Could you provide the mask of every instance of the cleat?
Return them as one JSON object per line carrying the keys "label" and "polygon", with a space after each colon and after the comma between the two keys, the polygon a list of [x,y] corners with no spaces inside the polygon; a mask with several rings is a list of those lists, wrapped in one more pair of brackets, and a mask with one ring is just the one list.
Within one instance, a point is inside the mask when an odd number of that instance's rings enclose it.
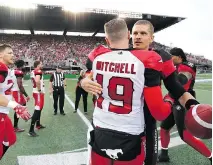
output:
{"label": "cleat", "polygon": [[28,135],[32,137],[37,137],[39,135],[34,132],[28,132]]}
{"label": "cleat", "polygon": [[25,130],[17,127],[15,128],[14,126],[14,132],[24,132]]}
{"label": "cleat", "polygon": [[166,150],[162,149],[161,152],[158,157],[158,162],[170,162],[170,159],[168,155],[168,150]]}
{"label": "cleat", "polygon": [[36,126],[36,128],[37,130],[47,128],[45,126],[41,125],[40,126]]}

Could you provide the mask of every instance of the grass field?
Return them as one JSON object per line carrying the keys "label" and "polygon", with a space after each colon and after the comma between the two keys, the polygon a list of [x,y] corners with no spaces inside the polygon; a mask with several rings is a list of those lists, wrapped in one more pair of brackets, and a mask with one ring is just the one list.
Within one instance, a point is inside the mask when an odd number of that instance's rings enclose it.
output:
{"label": "grass field", "polygon": [[[74,110],[68,101],[65,101],[65,106],[64,108],[66,115],[64,116],[59,115],[55,116],[53,115],[52,100],[47,92],[45,98],[45,104],[44,109],[42,113],[41,123],[45,125],[48,128],[36,132],[40,135],[35,138],[29,137],[27,134],[31,122],[25,122],[20,119],[19,126],[27,130],[23,133],[17,133],[17,142],[14,146],[10,148],[5,156],[0,163],[0,165],[15,165],[17,162],[17,156],[36,155],[49,154],[53,154],[77,149],[86,147],[86,140],[87,126],[79,116],[78,114],[74,114],[73,111]],[[210,164],[208,160],[195,151],[187,145],[178,145],[170,149],[169,154],[170,152],[171,162],[167,165],[206,165]],[[212,104],[212,81],[207,83],[196,83],[195,88],[197,94],[197,98],[200,102],[205,103]],[[75,94],[76,80],[68,80],[68,86],[66,90],[66,93],[70,99],[74,102],[75,100]],[[93,108],[92,99],[91,95],[89,95],[88,100],[88,115],[85,117],[91,120]],[[24,83],[29,94],[32,90],[31,86],[30,81],[27,81]],[[212,75],[199,75],[197,79],[211,79]],[[33,98],[28,104],[30,111],[33,112]],[[172,131],[173,133],[172,138],[178,137],[175,127]],[[211,140],[206,140],[205,143],[211,148],[212,144]],[[83,112],[82,98],[79,107],[79,109]],[[13,111],[10,112],[10,117],[13,118]],[[46,87],[48,90],[48,84],[49,83],[45,82]],[[165,88],[162,92],[166,93]],[[158,164],[165,165],[162,162]],[[45,161],[42,165],[46,165]]]}

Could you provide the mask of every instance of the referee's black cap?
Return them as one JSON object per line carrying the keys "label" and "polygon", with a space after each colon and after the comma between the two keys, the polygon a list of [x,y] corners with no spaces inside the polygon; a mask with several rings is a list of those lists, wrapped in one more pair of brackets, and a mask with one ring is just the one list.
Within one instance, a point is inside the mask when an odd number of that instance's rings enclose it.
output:
{"label": "referee's black cap", "polygon": [[56,70],[57,69],[63,69],[62,66],[57,66]]}

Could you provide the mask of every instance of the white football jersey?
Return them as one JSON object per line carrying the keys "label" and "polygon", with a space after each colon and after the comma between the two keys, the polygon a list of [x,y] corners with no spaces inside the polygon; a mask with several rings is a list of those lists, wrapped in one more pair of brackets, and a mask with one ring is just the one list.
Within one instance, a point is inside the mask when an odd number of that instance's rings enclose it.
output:
{"label": "white football jersey", "polygon": [[42,71],[40,70],[36,70],[36,69],[32,71],[31,74],[31,79],[33,87],[33,93],[39,93],[39,92],[36,85],[35,79],[36,75],[40,75],[41,77],[40,81],[41,83],[41,92],[44,93],[45,92],[43,78]]}
{"label": "white football jersey", "polygon": [[94,125],[102,128],[106,128],[132,134],[137,135],[143,132],[145,124],[144,119],[144,114],[143,110],[144,104],[143,98],[144,78],[144,74],[145,68],[143,63],[129,51],[117,50],[119,51],[112,51],[96,57],[93,62],[93,66],[92,69],[93,73],[93,77],[95,81],[102,85],[103,89],[102,96],[99,97],[96,104],[93,116]]}
{"label": "white football jersey", "polygon": [[13,68],[11,71],[11,75],[13,78],[14,86],[13,84],[12,91],[19,91],[17,80],[15,73],[15,71]]}
{"label": "white football jersey", "polygon": [[[3,83],[0,83],[0,94],[4,95],[8,100],[12,100],[12,90],[14,83],[14,78],[13,73],[9,68],[8,70],[8,74]],[[10,114],[9,113],[9,111],[11,108],[0,106],[0,113]]]}

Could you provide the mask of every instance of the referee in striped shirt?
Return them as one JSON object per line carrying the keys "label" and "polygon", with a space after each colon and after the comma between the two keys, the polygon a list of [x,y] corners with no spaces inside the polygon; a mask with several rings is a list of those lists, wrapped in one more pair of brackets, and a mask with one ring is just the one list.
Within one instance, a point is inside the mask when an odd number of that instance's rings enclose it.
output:
{"label": "referee in striped shirt", "polygon": [[59,99],[59,105],[60,113],[61,115],[65,115],[63,108],[64,106],[65,92],[64,87],[66,87],[66,81],[64,73],[62,73],[62,68],[60,66],[56,68],[56,72],[53,73],[50,78],[50,94],[54,93],[53,94],[54,105],[53,103],[54,111],[54,115],[57,115],[58,105],[58,97]]}

